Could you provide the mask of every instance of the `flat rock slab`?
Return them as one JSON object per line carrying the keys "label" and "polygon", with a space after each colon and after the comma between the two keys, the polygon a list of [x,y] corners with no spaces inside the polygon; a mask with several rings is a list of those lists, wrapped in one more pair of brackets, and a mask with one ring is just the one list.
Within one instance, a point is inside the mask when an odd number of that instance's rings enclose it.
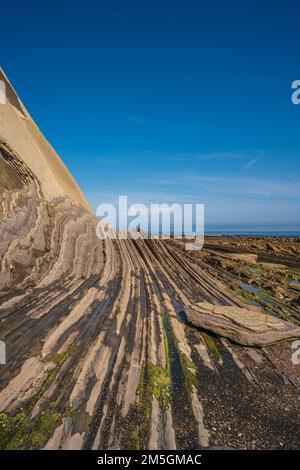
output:
{"label": "flat rock slab", "polygon": [[232,306],[224,306],[216,305],[205,302],[189,306],[185,309],[186,315],[189,322],[194,325],[210,331],[220,336],[228,338],[239,344],[247,346],[257,346],[261,347],[281,341],[300,337],[300,328],[286,321],[268,315],[258,308],[253,306],[238,307]]}
{"label": "flat rock slab", "polygon": [[219,256],[225,258],[235,260],[240,260],[246,262],[256,263],[257,261],[258,255],[249,253],[229,253],[231,252],[225,253],[212,250],[211,251],[215,253]]}

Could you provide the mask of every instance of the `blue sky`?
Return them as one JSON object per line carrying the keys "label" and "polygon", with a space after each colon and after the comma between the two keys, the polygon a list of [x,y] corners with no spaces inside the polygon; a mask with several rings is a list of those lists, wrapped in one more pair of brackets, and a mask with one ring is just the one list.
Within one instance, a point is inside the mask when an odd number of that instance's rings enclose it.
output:
{"label": "blue sky", "polygon": [[119,194],[127,194],[131,202],[197,202],[206,204],[206,220],[208,224],[300,224],[300,140],[299,135],[300,107],[291,103],[291,82],[300,78],[300,3],[295,0],[275,1],[213,1],[169,0],[119,1],[39,2],[27,0],[7,2],[1,5],[1,31],[2,35],[1,64],[31,114],[76,178],[93,208],[102,202],[113,202]]}

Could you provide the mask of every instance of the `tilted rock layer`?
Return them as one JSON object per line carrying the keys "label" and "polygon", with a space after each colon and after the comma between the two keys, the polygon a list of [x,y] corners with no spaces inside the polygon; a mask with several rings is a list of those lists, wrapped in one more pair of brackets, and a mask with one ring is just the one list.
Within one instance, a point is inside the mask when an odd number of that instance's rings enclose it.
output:
{"label": "tilted rock layer", "polygon": [[189,322],[199,327],[203,328],[221,336],[231,339],[240,344],[248,346],[264,346],[288,339],[300,337],[300,328],[288,322],[278,318],[273,317],[262,312],[262,310],[252,306],[245,307],[227,306],[222,306],[201,302],[186,309],[186,314]]}

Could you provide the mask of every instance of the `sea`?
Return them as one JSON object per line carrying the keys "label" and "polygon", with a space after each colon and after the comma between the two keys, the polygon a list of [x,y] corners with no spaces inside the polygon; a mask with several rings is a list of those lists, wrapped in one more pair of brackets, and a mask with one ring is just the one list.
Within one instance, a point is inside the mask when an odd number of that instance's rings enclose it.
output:
{"label": "sea", "polygon": [[[300,225],[295,226],[293,225],[278,226],[272,225],[265,226],[261,225],[244,226],[238,225],[210,225],[206,224],[205,229],[204,236],[242,236],[265,237],[273,237],[296,238],[300,238]],[[195,236],[195,232],[193,233],[187,231],[175,230],[171,227],[171,236],[183,237],[181,236],[191,237]],[[152,233],[152,235],[162,235],[168,238],[168,234],[163,233],[161,229],[158,233]]]}
{"label": "sea", "polygon": [[207,226],[205,229],[205,236],[247,236],[270,237],[282,237],[289,238],[300,237],[300,226]]}

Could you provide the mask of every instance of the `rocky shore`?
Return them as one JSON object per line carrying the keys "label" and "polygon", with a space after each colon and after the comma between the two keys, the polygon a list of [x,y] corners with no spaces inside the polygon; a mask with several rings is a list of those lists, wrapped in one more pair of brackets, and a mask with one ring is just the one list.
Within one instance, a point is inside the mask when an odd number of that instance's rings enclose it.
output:
{"label": "rocky shore", "polygon": [[[266,339],[281,324],[288,330],[299,331],[300,319],[299,284],[299,240],[222,238],[207,239],[203,251],[186,252],[182,240],[99,240],[96,235],[96,219],[70,175],[41,139],[29,116],[10,88],[9,101],[0,114],[0,339],[6,346],[6,364],[0,366],[0,449],[197,449],[208,448],[259,449],[298,449],[300,444],[299,411],[300,365],[293,361],[295,350],[293,340],[285,337]],[[238,337],[216,329],[216,322],[210,317],[210,324],[192,322],[189,309],[197,305],[200,318],[205,304],[210,306],[210,313],[219,312],[245,332],[250,324],[257,329],[260,321],[253,313],[259,310],[269,329],[261,331],[266,340],[261,343],[245,343]],[[17,121],[19,132],[15,138],[8,127]],[[29,140],[33,154],[27,152]]]}

